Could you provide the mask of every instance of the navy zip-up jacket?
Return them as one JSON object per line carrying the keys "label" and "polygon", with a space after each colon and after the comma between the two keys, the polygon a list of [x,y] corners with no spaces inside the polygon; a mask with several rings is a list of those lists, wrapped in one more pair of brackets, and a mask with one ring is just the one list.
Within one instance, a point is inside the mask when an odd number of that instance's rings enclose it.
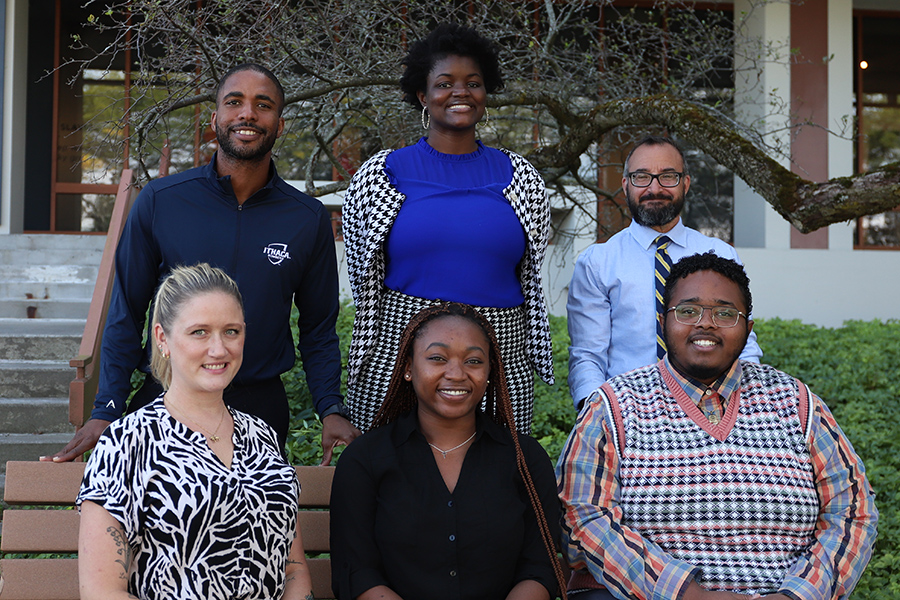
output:
{"label": "navy zip-up jacket", "polygon": [[293,188],[278,176],[272,163],[268,184],[240,205],[232,189],[229,177],[219,178],[215,170],[215,155],[208,165],[152,181],[141,191],[130,213],[116,253],[116,274],[101,350],[99,387],[91,417],[112,421],[122,416],[131,388],[130,377],[136,368],[149,373],[150,346],[141,347],[147,311],[160,280],[175,266],[205,262],[223,269],[236,281],[243,296],[246,330],[243,363],[234,381],[249,384],[278,376],[293,366],[295,357],[289,321],[292,301],[298,306],[299,344],[308,386],[318,413],[340,401],[341,356],[335,327],[339,309],[337,264],[330,217],[321,202]]}

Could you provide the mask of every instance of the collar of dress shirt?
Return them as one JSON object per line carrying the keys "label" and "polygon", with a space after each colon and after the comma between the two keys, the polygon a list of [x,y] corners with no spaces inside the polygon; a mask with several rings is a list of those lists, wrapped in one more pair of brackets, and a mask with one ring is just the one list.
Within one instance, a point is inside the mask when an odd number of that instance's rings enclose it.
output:
{"label": "collar of dress shirt", "polygon": [[680,217],[673,228],[664,234],[660,234],[657,230],[639,224],[634,220],[631,221],[628,230],[639,246],[647,250],[654,246],[654,242],[659,235],[666,235],[676,244],[682,247],[686,247],[687,229]]}
{"label": "collar of dress shirt", "polygon": [[688,396],[694,403],[699,405],[707,389],[711,389],[721,396],[724,410],[732,393],[739,388],[742,371],[740,360],[735,360],[732,366],[715,381],[712,385],[708,386],[695,379],[683,374],[675,368],[665,355],[663,359],[666,368]]}

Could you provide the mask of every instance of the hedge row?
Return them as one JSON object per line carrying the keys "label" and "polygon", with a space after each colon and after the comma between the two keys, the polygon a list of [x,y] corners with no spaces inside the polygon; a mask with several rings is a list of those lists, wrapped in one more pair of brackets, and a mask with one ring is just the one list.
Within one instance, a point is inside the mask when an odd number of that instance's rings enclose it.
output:
{"label": "hedge row", "polygon": [[[897,428],[900,418],[900,322],[848,322],[841,328],[829,329],[781,319],[759,320],[755,325],[765,362],[797,377],[824,399],[865,463],[868,476],[877,494],[877,505],[880,512],[879,533],[874,556],[862,580],[852,596],[854,600],[875,600],[900,598],[900,458]],[[552,387],[536,380],[533,434],[554,458],[558,456],[575,419],[566,379],[569,341],[564,317],[551,317],[556,383]],[[319,440],[321,428],[313,410],[299,363],[284,379],[291,402],[293,422],[300,426],[290,433],[288,443],[289,457],[294,464],[317,464],[321,459]],[[354,308],[344,305],[338,325],[343,357],[347,356]]]}

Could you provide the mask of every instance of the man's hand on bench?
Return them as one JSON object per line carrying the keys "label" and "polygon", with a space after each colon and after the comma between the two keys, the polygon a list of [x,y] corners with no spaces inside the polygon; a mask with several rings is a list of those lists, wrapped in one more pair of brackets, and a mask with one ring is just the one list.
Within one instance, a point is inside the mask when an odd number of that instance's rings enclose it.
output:
{"label": "man's hand on bench", "polygon": [[327,415],[323,420],[322,442],[323,452],[323,460],[320,466],[327,466],[331,463],[334,447],[341,445],[347,445],[362,433],[353,426],[351,422],[343,416],[336,414]]}
{"label": "man's hand on bench", "polygon": [[111,422],[99,419],[89,419],[82,428],[78,430],[72,440],[59,452],[51,456],[41,456],[40,461],[65,462],[69,462],[81,456],[87,451],[93,449],[102,433]]}

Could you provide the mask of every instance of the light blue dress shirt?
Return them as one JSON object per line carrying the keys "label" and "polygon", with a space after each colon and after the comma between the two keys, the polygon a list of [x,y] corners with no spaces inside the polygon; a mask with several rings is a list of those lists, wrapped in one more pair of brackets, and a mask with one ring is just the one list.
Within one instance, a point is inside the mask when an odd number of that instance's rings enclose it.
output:
{"label": "light blue dress shirt", "polygon": [[[654,280],[655,240],[660,233],[633,221],[628,228],[616,234],[606,243],[590,245],[577,259],[568,295],[567,310],[570,339],[568,383],[575,407],[609,378],[656,362],[656,316]],[[673,241],[667,248],[673,264],[683,257],[712,250],[718,255],[741,263],[735,249],[721,240],[709,237],[687,227],[680,220],[666,235]],[[740,358],[758,363],[763,354],[752,331]]]}

